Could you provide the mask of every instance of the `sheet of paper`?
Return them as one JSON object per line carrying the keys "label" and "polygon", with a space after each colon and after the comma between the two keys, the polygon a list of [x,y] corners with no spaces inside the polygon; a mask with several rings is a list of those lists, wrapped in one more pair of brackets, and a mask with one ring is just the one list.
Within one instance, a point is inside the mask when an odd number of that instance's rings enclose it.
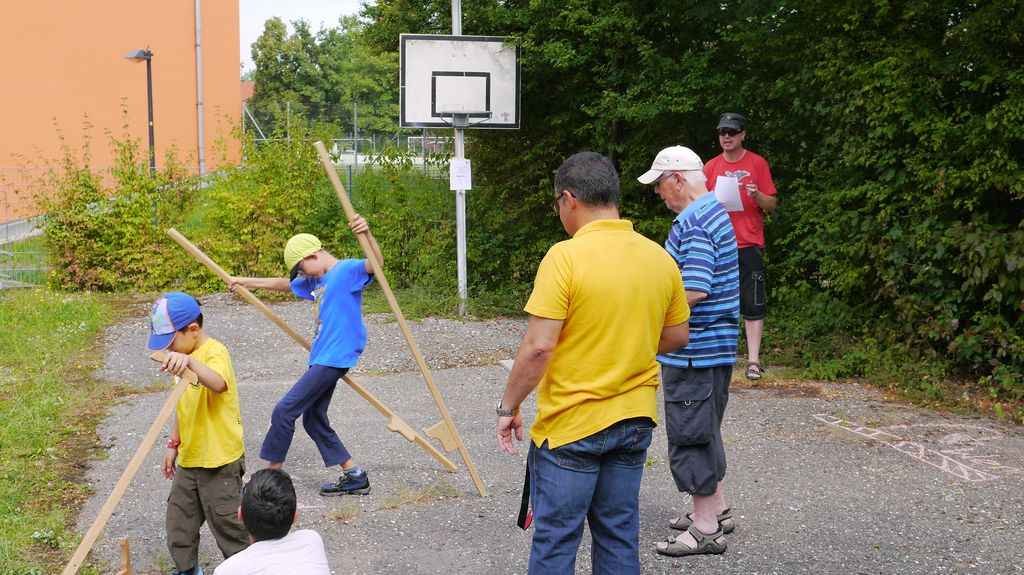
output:
{"label": "sheet of paper", "polygon": [[730,212],[741,211],[744,209],[740,195],[738,179],[731,176],[723,176],[721,175],[717,177],[714,192],[716,197],[726,210]]}
{"label": "sheet of paper", "polygon": [[471,190],[471,164],[469,159],[452,159],[450,162],[450,190]]}

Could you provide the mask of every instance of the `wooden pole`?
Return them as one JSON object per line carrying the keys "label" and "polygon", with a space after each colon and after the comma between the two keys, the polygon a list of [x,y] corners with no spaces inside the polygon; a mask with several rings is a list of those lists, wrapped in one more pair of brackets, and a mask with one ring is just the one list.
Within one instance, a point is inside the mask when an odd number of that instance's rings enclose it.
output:
{"label": "wooden pole", "polygon": [[[480,495],[487,496],[487,490],[459,434],[443,399],[421,354],[386,278],[381,264],[376,258],[365,234],[356,234],[357,239],[374,271],[374,279],[379,283],[392,310],[399,324],[400,328],[446,426],[448,434],[457,448]],[[349,220],[355,216],[355,211],[337,173],[334,165],[323,143],[317,140],[314,145],[319,155],[321,162]]]}
{"label": "wooden pole", "polygon": [[[63,570],[61,575],[72,575],[76,574],[123,496],[131,481],[153,446],[158,436],[174,410],[189,381],[198,381],[194,372],[188,371],[179,379],[165,401],[157,417],[150,427],[129,463],[118,480],[113,490],[101,508],[98,515],[86,533],[72,557]],[[150,356],[157,361],[163,361],[163,352],[156,352]]]}
{"label": "wooden pole", "polygon": [[117,575],[136,575],[131,562],[131,557],[129,543],[128,539],[126,538],[121,541],[121,547],[122,567]]}
{"label": "wooden pole", "polygon": [[[388,419],[388,429],[401,435],[422,448],[449,471],[453,471],[457,469],[454,463],[427,440],[421,436],[406,422],[364,387],[346,375],[342,378],[348,385]],[[235,286],[235,293],[254,306],[295,341],[308,351],[311,347],[309,341],[298,333],[283,319],[244,286]],[[168,235],[198,261],[209,269],[229,286],[232,280],[230,275],[196,246],[175,229],[167,229]]]}

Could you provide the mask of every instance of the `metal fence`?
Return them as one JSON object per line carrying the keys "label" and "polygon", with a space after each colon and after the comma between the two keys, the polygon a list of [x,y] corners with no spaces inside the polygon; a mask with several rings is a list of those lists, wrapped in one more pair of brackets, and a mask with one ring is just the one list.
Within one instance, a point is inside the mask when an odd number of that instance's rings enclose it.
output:
{"label": "metal fence", "polygon": [[25,168],[4,166],[0,166],[0,289],[41,285],[46,282],[47,267],[45,251],[39,228],[39,218],[25,217],[34,211],[33,201],[30,194],[37,177]]}
{"label": "metal fence", "polygon": [[33,229],[30,235],[18,234],[19,239],[15,241],[4,241],[4,235],[15,238],[14,233],[9,228],[14,224],[0,224],[0,289],[45,285],[48,268],[46,261],[46,254],[42,240],[37,229]]}

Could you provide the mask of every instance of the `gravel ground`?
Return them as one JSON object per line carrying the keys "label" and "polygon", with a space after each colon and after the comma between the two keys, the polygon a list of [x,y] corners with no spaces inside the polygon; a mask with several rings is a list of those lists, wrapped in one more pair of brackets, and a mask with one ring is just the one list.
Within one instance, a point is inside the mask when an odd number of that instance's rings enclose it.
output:
{"label": "gravel ground", "polygon": [[[795,389],[734,389],[724,430],[730,465],[726,488],[739,523],[724,556],[669,559],[653,554],[653,544],[670,533],[664,523],[689,504],[674,488],[667,465],[664,433],[656,431],[641,491],[641,537],[643,573],[673,573],[689,569],[733,574],[850,573],[867,574],[1024,573],[1021,549],[1024,545],[1024,429],[990,421],[933,413],[884,400],[876,391],[854,385],[813,384]],[[493,436],[493,405],[507,374],[495,361],[512,356],[526,325],[520,320],[461,322],[431,319],[411,325],[463,438],[492,495],[480,499],[465,471],[449,474],[417,447],[385,429],[382,417],[351,390],[339,389],[331,408],[334,425],[360,464],[370,470],[373,493],[357,498],[320,498],[315,487],[333,474],[323,468],[312,442],[299,431],[286,464],[298,487],[301,525],[323,534],[334,573],[525,573],[531,535],[515,528],[525,450],[517,458],[497,453]],[[304,370],[305,353],[254,310],[226,296],[215,296],[203,302],[210,332],[230,347],[238,375],[250,472],[263,464],[256,459],[272,406]],[[107,527],[94,556],[116,566],[118,540],[128,537],[140,572],[164,573],[170,566],[163,538],[163,511],[169,484],[159,473],[161,449],[152,452]],[[369,347],[354,377],[420,430],[440,420],[395,324],[377,315],[368,319]],[[81,513],[80,531],[88,527],[163,401],[162,392],[133,395],[115,406],[99,431],[109,457],[93,462],[87,478],[95,493]],[[144,386],[159,380],[144,351],[145,318],[139,317],[110,328],[106,335],[107,361],[100,375],[114,383]],[[302,333],[310,331],[309,306],[299,302],[273,306]],[[209,574],[222,558],[205,528],[201,560]],[[589,536],[585,533],[576,572],[589,572]],[[533,417],[532,401],[523,407],[528,421]]]}
{"label": "gravel ground", "polygon": [[[226,293],[203,298],[204,326],[208,333],[222,341],[230,349],[239,380],[254,381],[277,378],[296,379],[306,368],[307,352],[250,305]],[[422,354],[431,369],[493,364],[514,354],[525,328],[523,321],[502,319],[470,323],[444,319],[429,318],[409,324]],[[153,368],[153,363],[144,352],[148,327],[148,317],[140,315],[106,330],[104,338],[106,353],[105,365],[97,375],[104,379],[133,386],[144,387],[159,380],[159,375]],[[372,314],[367,317],[368,345],[353,374],[376,375],[418,370],[397,324],[391,314]],[[293,301],[269,306],[299,333],[308,336],[312,334],[313,326],[312,306],[307,302]],[[144,314],[146,309],[140,306],[139,313]]]}

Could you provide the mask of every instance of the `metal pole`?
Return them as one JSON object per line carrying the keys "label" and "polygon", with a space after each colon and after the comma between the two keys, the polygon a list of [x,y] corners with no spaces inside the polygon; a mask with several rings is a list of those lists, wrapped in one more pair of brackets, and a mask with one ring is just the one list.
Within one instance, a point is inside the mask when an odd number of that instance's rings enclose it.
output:
{"label": "metal pole", "polygon": [[197,135],[198,166],[200,178],[206,174],[205,154],[205,130],[204,95],[204,84],[203,79],[204,73],[202,53],[201,30],[201,0],[195,0],[195,45],[196,79]]}
{"label": "metal pole", "polygon": [[[243,112],[247,115],[259,134],[261,139],[267,139],[258,122],[253,115],[248,107],[247,103],[243,103]],[[243,125],[244,127],[244,120]]]}
{"label": "metal pole", "polygon": [[358,119],[357,104],[354,100],[353,105],[353,128],[354,150],[354,165],[357,171],[358,167]]}
{"label": "metal pole", "polygon": [[[466,245],[466,191],[459,188],[456,192],[457,247],[457,268],[459,303],[459,316],[465,316],[468,294],[467,284]],[[455,157],[459,160],[464,159],[464,148],[463,129],[457,128],[455,132]]]}
{"label": "metal pole", "polygon": [[[457,267],[459,306],[459,316],[465,316],[468,296],[466,254],[466,191],[459,188],[456,192],[457,253]],[[457,36],[462,34],[461,0],[452,0],[452,34]],[[458,127],[454,128],[455,135],[455,158],[458,162],[464,159],[464,129]]]}
{"label": "metal pole", "polygon": [[152,60],[152,52],[146,49],[147,83],[148,119],[148,128],[150,171],[151,175],[156,175],[155,147],[154,128],[153,105],[152,70],[151,62]]}
{"label": "metal pole", "polygon": [[453,35],[462,35],[462,23],[461,4],[461,0],[452,0],[452,31]]}

